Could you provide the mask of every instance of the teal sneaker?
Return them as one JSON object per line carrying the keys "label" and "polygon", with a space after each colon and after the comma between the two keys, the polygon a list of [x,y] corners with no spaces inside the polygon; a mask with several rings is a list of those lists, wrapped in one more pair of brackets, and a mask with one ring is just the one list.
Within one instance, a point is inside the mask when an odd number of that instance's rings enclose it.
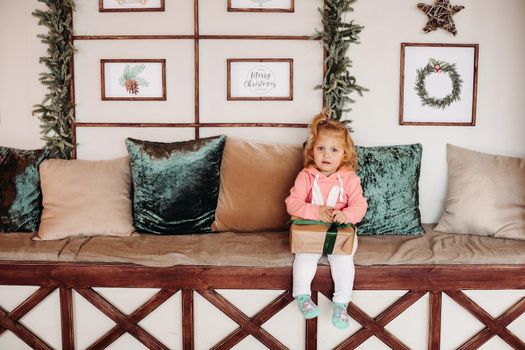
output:
{"label": "teal sneaker", "polygon": [[339,303],[334,303],[333,306],[333,311],[332,322],[335,327],[343,330],[348,328],[349,324],[349,316],[347,312],[347,304]]}
{"label": "teal sneaker", "polygon": [[302,295],[298,295],[296,298],[299,308],[305,319],[311,319],[317,317],[319,314],[319,308],[311,299],[309,295],[304,294]]}

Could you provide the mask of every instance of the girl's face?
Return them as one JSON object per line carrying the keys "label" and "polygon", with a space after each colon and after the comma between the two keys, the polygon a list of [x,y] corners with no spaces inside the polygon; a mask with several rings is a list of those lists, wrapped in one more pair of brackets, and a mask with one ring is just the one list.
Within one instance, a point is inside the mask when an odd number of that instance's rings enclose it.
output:
{"label": "girl's face", "polygon": [[318,135],[313,148],[313,154],[314,162],[319,171],[326,176],[329,176],[337,171],[341,163],[344,156],[344,141],[343,137],[339,136],[335,133],[328,131],[321,131]]}

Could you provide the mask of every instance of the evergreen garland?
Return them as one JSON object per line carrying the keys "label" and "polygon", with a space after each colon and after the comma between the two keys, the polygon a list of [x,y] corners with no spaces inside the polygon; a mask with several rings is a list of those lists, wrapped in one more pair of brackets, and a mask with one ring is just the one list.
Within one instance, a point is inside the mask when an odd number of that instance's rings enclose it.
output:
{"label": "evergreen garland", "polygon": [[[356,84],[356,78],[347,71],[352,66],[352,62],[347,56],[347,52],[351,43],[358,43],[358,36],[364,27],[356,24],[352,21],[345,23],[342,18],[343,13],[354,10],[351,6],[356,0],[326,0],[323,9],[318,9],[322,16],[322,21],[324,28],[323,32],[318,31],[313,37],[313,39],[321,39],[327,54],[324,64],[326,65],[326,71],[323,84],[315,87],[323,89],[324,96],[328,115],[333,119],[349,124],[352,120],[341,120],[343,116],[343,112],[347,112],[352,109],[345,109],[346,104],[356,102],[347,95],[356,92],[361,96],[363,92],[368,90]],[[348,124],[347,126],[351,132],[352,130]]]}
{"label": "evergreen garland", "polygon": [[73,142],[72,127],[74,120],[74,111],[71,102],[71,92],[70,88],[71,78],[70,64],[74,51],[73,44],[69,41],[72,34],[72,12],[75,7],[74,0],[38,0],[47,6],[46,10],[37,9],[32,14],[39,19],[38,24],[46,26],[49,31],[45,34],[38,34],[41,42],[48,45],[47,56],[40,57],[39,62],[45,64],[49,71],[40,73],[40,82],[47,87],[48,92],[43,99],[42,103],[34,106],[33,115],[38,115],[41,122],[41,132],[48,148],[58,156],[70,159],[74,147]]}
{"label": "evergreen garland", "polygon": [[[34,106],[33,115],[38,114],[41,124],[43,139],[48,147],[61,157],[70,158],[74,147],[73,142],[72,127],[74,120],[74,112],[70,97],[71,93],[70,87],[71,79],[70,65],[74,52],[74,46],[69,40],[72,33],[72,12],[75,8],[74,0],[38,0],[47,6],[47,10],[34,10],[33,15],[39,19],[39,24],[48,27],[48,33],[38,35],[42,43],[48,45],[48,56],[41,57],[39,61],[45,64],[50,72],[40,73],[40,82],[49,89],[42,103]],[[351,6],[356,0],[326,0],[323,9],[318,9],[322,16],[324,31],[318,31],[312,39],[321,39],[327,54],[325,61],[326,71],[323,84],[315,87],[323,89],[328,115],[332,118],[348,124],[352,120],[341,120],[344,114],[352,109],[345,109],[345,104],[356,102],[347,95],[356,92],[361,96],[367,89],[356,84],[356,78],[350,75],[348,70],[353,64],[346,54],[351,43],[358,43],[358,36],[364,27],[353,23],[345,23],[342,18],[343,13],[354,10]]]}

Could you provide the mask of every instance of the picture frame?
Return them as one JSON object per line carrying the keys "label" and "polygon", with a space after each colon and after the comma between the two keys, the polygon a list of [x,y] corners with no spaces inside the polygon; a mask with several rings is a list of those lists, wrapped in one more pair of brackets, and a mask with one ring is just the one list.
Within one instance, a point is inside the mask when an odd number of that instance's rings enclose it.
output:
{"label": "picture frame", "polygon": [[234,101],[289,101],[293,100],[293,59],[289,58],[229,58],[227,61],[227,100]]}
{"label": "picture frame", "polygon": [[228,0],[228,4],[227,9],[228,12],[288,12],[293,13],[295,10],[295,0]]}
{"label": "picture frame", "polygon": [[166,59],[100,59],[101,79],[101,99],[105,101],[165,101],[167,97],[166,90]]}
{"label": "picture frame", "polygon": [[165,11],[165,0],[99,0],[99,12],[161,12]]}
{"label": "picture frame", "polygon": [[475,126],[476,116],[477,86],[479,44],[412,43],[401,43],[399,125],[429,125],[452,126]]}

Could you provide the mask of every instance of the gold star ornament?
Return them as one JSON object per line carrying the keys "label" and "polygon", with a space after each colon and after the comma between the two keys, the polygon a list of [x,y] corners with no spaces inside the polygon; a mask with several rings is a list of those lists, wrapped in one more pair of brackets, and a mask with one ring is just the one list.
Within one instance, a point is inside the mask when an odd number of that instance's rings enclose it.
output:
{"label": "gold star ornament", "polygon": [[464,6],[452,6],[449,0],[437,0],[434,5],[430,5],[423,3],[416,4],[418,8],[425,12],[429,19],[426,25],[423,29],[426,34],[439,28],[443,28],[456,36],[457,32],[452,16],[464,9]]}

